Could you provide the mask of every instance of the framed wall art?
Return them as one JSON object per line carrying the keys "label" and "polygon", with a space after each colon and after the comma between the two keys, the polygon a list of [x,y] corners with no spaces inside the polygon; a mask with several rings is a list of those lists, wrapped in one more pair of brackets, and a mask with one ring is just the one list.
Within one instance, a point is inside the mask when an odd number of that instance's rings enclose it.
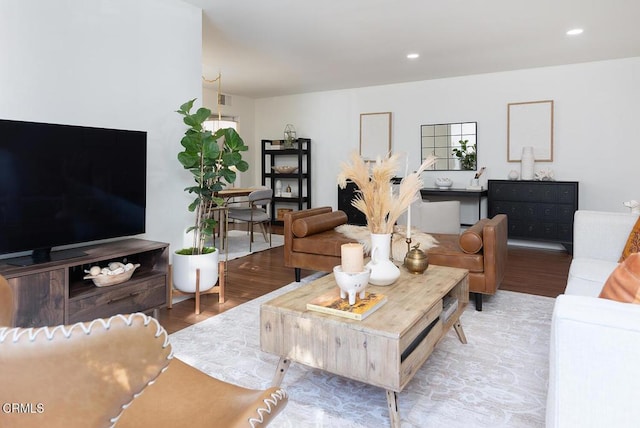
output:
{"label": "framed wall art", "polygon": [[377,156],[384,157],[391,151],[391,124],[392,112],[382,112],[380,113],[364,113],[360,114],[360,156],[366,161],[371,161],[375,160]]}
{"label": "framed wall art", "polygon": [[554,104],[553,100],[538,101],[511,103],[508,104],[508,108],[507,151],[507,160],[510,162],[519,162],[521,158],[523,147],[533,147],[535,161],[553,161],[553,124]]}

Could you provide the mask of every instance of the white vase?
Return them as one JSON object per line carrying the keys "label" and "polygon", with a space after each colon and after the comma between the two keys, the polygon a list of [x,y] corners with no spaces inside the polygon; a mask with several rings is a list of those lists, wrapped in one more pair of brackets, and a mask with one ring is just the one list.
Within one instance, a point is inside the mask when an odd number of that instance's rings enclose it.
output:
{"label": "white vase", "polygon": [[527,146],[523,147],[521,159],[521,171],[520,178],[523,180],[532,180],[534,177],[534,164],[535,160],[534,158],[533,147]]}
{"label": "white vase", "polygon": [[391,234],[375,234],[371,233],[371,261],[366,265],[371,271],[369,279],[369,283],[373,285],[385,286],[393,284],[397,280],[400,275],[400,269],[390,260]]}
{"label": "white vase", "polygon": [[173,269],[172,274],[173,286],[180,291],[187,293],[195,293],[196,289],[196,269],[200,269],[200,275],[199,288],[200,292],[206,291],[215,286],[218,280],[218,270],[219,252],[217,249],[212,253],[197,255],[184,255],[173,253]]}

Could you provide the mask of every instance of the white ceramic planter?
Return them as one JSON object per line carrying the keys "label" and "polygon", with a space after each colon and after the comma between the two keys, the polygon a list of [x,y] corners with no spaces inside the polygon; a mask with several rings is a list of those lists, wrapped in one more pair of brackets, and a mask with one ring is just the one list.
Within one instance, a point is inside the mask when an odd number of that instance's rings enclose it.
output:
{"label": "white ceramic planter", "polygon": [[184,255],[173,253],[173,286],[180,291],[187,293],[195,293],[196,289],[196,269],[200,269],[200,291],[206,291],[215,286],[218,280],[218,271],[219,251],[216,249],[213,253],[198,255]]}

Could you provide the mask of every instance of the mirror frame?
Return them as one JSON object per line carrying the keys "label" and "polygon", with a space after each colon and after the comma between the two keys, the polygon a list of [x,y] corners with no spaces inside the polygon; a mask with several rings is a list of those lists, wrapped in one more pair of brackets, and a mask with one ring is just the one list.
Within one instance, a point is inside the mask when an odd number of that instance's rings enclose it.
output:
{"label": "mirror frame", "polygon": [[[445,171],[477,171],[478,166],[477,157],[477,122],[468,121],[466,122],[459,122],[421,125],[420,132],[421,157],[423,162],[429,155],[434,154],[439,157],[435,164],[426,170]],[[465,169],[460,166],[460,161],[455,155],[453,150],[461,146],[457,143],[461,140],[470,140],[469,146],[474,146],[476,157],[473,169]],[[473,132],[469,131],[469,126],[473,126]],[[459,131],[455,130],[451,130],[459,127]]]}

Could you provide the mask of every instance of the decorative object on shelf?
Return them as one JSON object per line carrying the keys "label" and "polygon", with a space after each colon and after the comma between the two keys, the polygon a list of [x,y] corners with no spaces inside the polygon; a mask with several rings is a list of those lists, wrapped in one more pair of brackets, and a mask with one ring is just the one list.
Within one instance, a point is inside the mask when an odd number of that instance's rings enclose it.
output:
{"label": "decorative object on shelf", "polygon": [[466,187],[467,190],[481,190],[483,189],[481,185],[480,184],[479,179],[473,178],[475,179],[471,179],[470,182],[469,186]]}
{"label": "decorative object on shelf", "polygon": [[520,175],[522,180],[532,180],[534,177],[534,165],[535,161],[532,146],[527,146],[522,148],[521,165],[521,171]]}
{"label": "decorative object on shelf", "polygon": [[435,181],[436,186],[441,189],[447,189],[453,186],[453,182],[450,178],[444,177],[437,177]]}
{"label": "decorative object on shelf", "polygon": [[460,161],[460,165],[463,170],[476,170],[476,152],[474,144],[469,144],[469,140],[460,140],[459,143],[460,147],[458,149],[457,147],[452,149],[453,155]]}
{"label": "decorative object on shelf", "polygon": [[420,244],[416,243],[407,253],[404,260],[404,265],[409,272],[416,274],[422,274],[428,267],[428,257],[425,252],[419,249]]}
{"label": "decorative object on shelf", "polygon": [[275,184],[275,189],[274,193],[276,197],[280,197],[282,192],[282,182],[279,180],[277,180]]}
{"label": "decorative object on shelf", "polygon": [[518,171],[512,169],[509,173],[508,175],[508,179],[511,180],[517,180],[519,179],[519,175]]}
{"label": "decorative object on shelf", "polygon": [[553,181],[555,180],[554,175],[554,171],[549,168],[545,169],[542,169],[536,172],[534,178],[535,180],[540,181]]}
{"label": "decorative object on shelf", "polygon": [[297,137],[297,133],[295,128],[292,124],[288,124],[285,126],[284,133],[284,147],[287,148],[293,148],[293,144]]}
{"label": "decorative object on shelf", "polygon": [[348,272],[344,271],[342,265],[338,265],[333,268],[334,277],[340,290],[340,295],[341,299],[348,298],[349,305],[356,305],[356,295],[361,299],[365,299],[365,291],[369,281],[371,271],[369,267],[365,266],[360,272]]}
{"label": "decorative object on shelf", "polygon": [[110,262],[107,267],[100,268],[99,266],[93,266],[84,272],[89,274],[84,277],[84,279],[91,279],[96,286],[101,287],[115,285],[123,283],[129,280],[132,276],[134,272],[141,264],[137,264],[116,262]]}
{"label": "decorative object on shelf", "polygon": [[289,166],[283,165],[285,166],[273,166],[272,169],[277,173],[286,174],[290,174],[295,172],[299,169],[298,168],[297,166]]}

